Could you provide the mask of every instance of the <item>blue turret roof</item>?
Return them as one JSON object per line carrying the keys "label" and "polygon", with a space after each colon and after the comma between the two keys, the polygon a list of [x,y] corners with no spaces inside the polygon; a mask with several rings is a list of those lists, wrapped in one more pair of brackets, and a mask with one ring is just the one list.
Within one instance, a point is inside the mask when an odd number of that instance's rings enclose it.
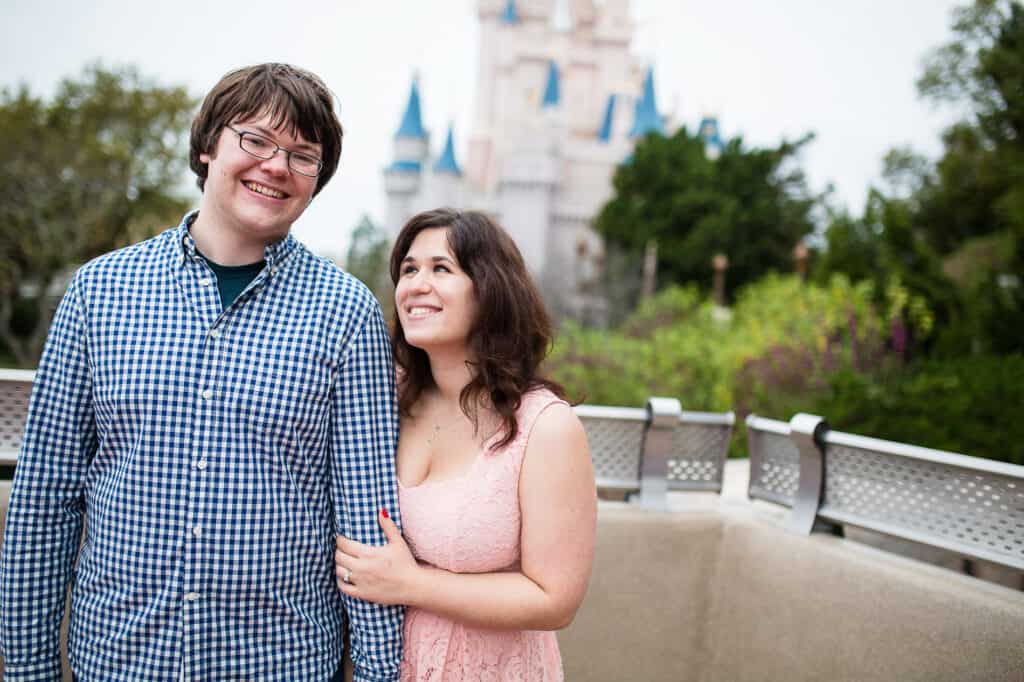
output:
{"label": "blue turret roof", "polygon": [[724,149],[725,145],[721,138],[717,119],[713,117],[705,117],[700,121],[699,132],[700,137],[704,140],[706,147],[712,147],[716,149],[720,152]]}
{"label": "blue turret roof", "polygon": [[612,134],[612,127],[614,118],[615,94],[610,94],[608,98],[606,107],[601,127],[598,134],[598,139],[602,142],[609,142]]}
{"label": "blue turret roof", "polygon": [[437,173],[448,173],[461,176],[462,172],[456,161],[454,152],[453,135],[453,128],[450,123],[448,131],[446,142],[441,156],[435,164],[433,169]]}
{"label": "blue turret roof", "polygon": [[504,24],[515,24],[519,22],[519,18],[515,2],[515,0],[507,0],[505,8],[502,15],[501,20]]}
{"label": "blue turret roof", "polygon": [[636,102],[634,122],[630,132],[631,137],[643,136],[650,132],[655,132],[663,135],[665,132],[663,123],[657,109],[653,78],[653,68],[649,67],[644,83],[642,97]]}
{"label": "blue turret roof", "polygon": [[418,85],[418,79],[414,78],[412,84],[406,109],[399,128],[394,137],[415,138],[426,138],[427,134],[422,123],[420,100]]}
{"label": "blue turret roof", "polygon": [[560,81],[558,68],[554,60],[549,61],[549,68],[547,82],[542,103],[542,108],[557,106],[560,101]]}

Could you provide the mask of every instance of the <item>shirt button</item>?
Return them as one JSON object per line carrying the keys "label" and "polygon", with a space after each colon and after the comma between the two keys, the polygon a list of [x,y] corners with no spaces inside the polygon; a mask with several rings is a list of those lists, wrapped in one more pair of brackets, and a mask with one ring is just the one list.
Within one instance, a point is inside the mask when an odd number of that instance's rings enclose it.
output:
{"label": "shirt button", "polygon": [[210,389],[205,389],[200,392],[201,397],[205,400],[209,400],[213,395],[213,391]]}
{"label": "shirt button", "polygon": [[194,537],[201,537],[202,533],[202,530],[200,526],[194,526],[192,529],[192,533]]}
{"label": "shirt button", "polygon": [[205,459],[200,459],[202,460],[197,461],[195,465],[195,466],[198,470],[203,471],[207,468],[207,463]]}
{"label": "shirt button", "polygon": [[199,285],[205,287],[211,285],[211,279],[207,278],[201,278],[198,282]]}
{"label": "shirt button", "polygon": [[220,330],[216,328],[213,328],[209,333],[210,338],[215,339],[219,338],[220,334]]}
{"label": "shirt button", "polygon": [[184,599],[187,601],[194,601],[198,599],[200,595],[196,592],[190,592],[184,595]]}

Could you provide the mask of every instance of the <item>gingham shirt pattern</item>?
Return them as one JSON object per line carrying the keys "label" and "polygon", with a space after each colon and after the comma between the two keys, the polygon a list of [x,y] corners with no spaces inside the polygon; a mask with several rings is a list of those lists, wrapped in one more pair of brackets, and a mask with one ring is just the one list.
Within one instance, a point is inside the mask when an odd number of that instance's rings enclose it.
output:
{"label": "gingham shirt pattern", "polygon": [[[382,506],[398,518],[394,465],[398,426],[390,350],[380,308],[363,285],[289,237],[265,249],[266,267],[230,307],[223,311],[213,273],[196,252],[185,217],[181,225],[147,241],[93,260],[76,274],[56,314],[37,373],[8,515],[0,573],[0,636],[8,680],[59,680],[58,629],[67,581],[73,578],[69,660],[81,680],[233,680],[286,681],[329,680],[342,653],[343,607],[347,611],[357,680],[397,680],[403,609],[369,604],[340,595],[333,576],[334,532],[377,546],[385,541],[375,517]],[[85,534],[74,575],[72,567],[85,518]]]}

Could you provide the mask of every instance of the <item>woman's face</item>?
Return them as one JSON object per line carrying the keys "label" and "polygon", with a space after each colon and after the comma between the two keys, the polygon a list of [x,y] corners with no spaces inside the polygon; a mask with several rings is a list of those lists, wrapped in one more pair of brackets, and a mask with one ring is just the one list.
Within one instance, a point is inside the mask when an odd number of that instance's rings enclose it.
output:
{"label": "woman's face", "polygon": [[448,228],[429,228],[418,233],[400,265],[400,274],[395,293],[396,310],[406,339],[410,345],[428,351],[446,348],[464,348],[471,328],[476,317],[476,300],[473,282],[456,261],[447,240]]}

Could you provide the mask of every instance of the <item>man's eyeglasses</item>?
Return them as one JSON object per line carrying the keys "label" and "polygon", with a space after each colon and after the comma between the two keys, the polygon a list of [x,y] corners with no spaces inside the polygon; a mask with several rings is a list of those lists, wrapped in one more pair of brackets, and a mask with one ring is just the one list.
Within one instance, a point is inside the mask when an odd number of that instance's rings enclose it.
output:
{"label": "man's eyeglasses", "polygon": [[296,173],[309,177],[316,177],[323,168],[323,161],[316,157],[302,152],[292,151],[279,146],[267,137],[252,132],[235,130],[231,125],[225,126],[238,135],[240,148],[247,153],[255,157],[266,160],[273,158],[280,151],[285,152],[289,168]]}

